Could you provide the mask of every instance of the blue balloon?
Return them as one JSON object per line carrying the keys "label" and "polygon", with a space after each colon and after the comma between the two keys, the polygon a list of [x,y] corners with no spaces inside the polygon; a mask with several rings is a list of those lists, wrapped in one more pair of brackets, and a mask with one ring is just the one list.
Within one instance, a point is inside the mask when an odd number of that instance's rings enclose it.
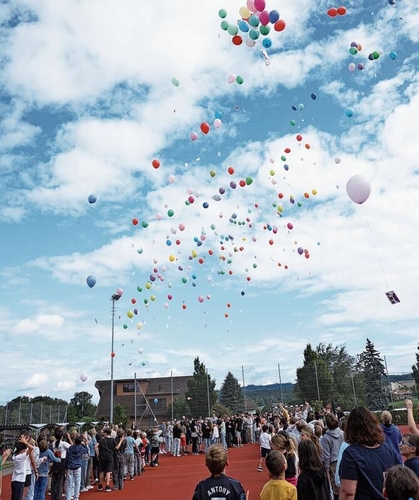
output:
{"label": "blue balloon", "polygon": [[294,105],[292,105],[292,110],[296,111],[297,109],[298,108]]}
{"label": "blue balloon", "polygon": [[155,405],[156,404],[158,403],[158,399],[156,397],[154,400]]}
{"label": "blue balloon", "polygon": [[243,20],[239,22],[238,26],[240,31],[247,33],[249,30],[249,24],[245,21]]}
{"label": "blue balloon", "polygon": [[395,60],[397,56],[397,53],[394,51],[392,51],[389,56],[391,56],[389,57],[393,60]]}
{"label": "blue balloon", "polygon": [[272,42],[270,38],[264,38],[262,42],[262,46],[265,48],[270,48],[272,46]]}
{"label": "blue balloon", "polygon": [[311,93],[311,98],[314,100],[318,99],[317,98],[317,94],[315,93]]}
{"label": "blue balloon", "polygon": [[354,111],[353,108],[349,107],[348,106],[345,110],[345,115],[348,117],[352,117],[354,115]]}
{"label": "blue balloon", "polygon": [[218,119],[222,119],[223,117],[223,113],[220,111],[216,111],[215,114],[215,118]]}
{"label": "blue balloon", "polygon": [[273,10],[269,12],[269,22],[273,24],[277,22],[279,20],[280,16],[279,12],[275,10]]}
{"label": "blue balloon", "polygon": [[259,17],[254,14],[250,16],[249,20],[249,24],[253,27],[258,27],[260,22]]}
{"label": "blue balloon", "polygon": [[92,194],[88,197],[88,201],[90,204],[94,204],[97,200],[97,199],[96,195]]}
{"label": "blue balloon", "polygon": [[91,275],[90,275],[86,278],[86,282],[89,287],[92,288],[94,287],[96,283],[96,279],[95,276]]}

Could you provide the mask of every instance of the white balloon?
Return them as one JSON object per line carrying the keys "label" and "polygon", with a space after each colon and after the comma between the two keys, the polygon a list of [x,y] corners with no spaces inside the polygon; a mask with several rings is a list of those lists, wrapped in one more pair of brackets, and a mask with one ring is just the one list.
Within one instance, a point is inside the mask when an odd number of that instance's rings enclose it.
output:
{"label": "white balloon", "polygon": [[80,376],[80,380],[83,382],[87,381],[88,377],[85,373],[82,373]]}
{"label": "white balloon", "polygon": [[363,176],[358,174],[350,178],[347,183],[346,188],[347,193],[351,200],[358,204],[362,204],[369,198],[371,191],[371,185],[367,179]]}
{"label": "white balloon", "polygon": [[144,350],[143,348],[139,348],[138,351],[139,354],[142,354]]}

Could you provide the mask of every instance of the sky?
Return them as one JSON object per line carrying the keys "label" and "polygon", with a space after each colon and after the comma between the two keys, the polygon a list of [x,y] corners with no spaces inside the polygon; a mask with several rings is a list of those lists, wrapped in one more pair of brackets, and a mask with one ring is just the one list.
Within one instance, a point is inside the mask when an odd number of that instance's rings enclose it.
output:
{"label": "sky", "polygon": [[[281,382],[293,382],[307,343],[345,344],[350,355],[362,352],[368,337],[386,360],[389,373],[410,372],[417,346],[419,274],[415,253],[419,247],[419,171],[417,138],[419,134],[419,4],[406,0],[349,0],[340,6],[321,0],[266,0],[265,11],[277,11],[285,29],[267,22],[271,32],[252,41],[242,21],[260,6],[238,0],[202,0],[195,2],[112,0],[16,0],[0,4],[0,241],[0,400],[2,404],[18,396],[47,395],[68,400],[78,391],[89,391],[97,402],[96,380],[109,379],[113,352],[114,379],[192,374],[194,357],[199,356],[219,388],[229,370],[244,384],[267,384]],[[122,297],[115,303],[114,344],[112,352],[112,295],[118,292]],[[364,203],[353,202],[361,187],[368,192]],[[394,289],[401,303],[391,304],[385,293]],[[329,8],[337,8],[345,14],[332,17]],[[358,179],[354,194],[346,190]]]}

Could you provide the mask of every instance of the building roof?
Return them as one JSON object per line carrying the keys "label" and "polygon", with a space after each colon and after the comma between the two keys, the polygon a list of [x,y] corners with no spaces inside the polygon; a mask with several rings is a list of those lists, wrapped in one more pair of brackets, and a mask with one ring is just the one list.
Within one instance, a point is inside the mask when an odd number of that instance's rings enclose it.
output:
{"label": "building roof", "polygon": [[[187,382],[192,376],[176,376],[176,377],[136,378],[138,390],[136,395],[132,392],[120,394],[117,388],[127,383],[134,384],[134,378],[114,380],[114,405],[119,404],[125,408],[128,416],[132,417],[135,413],[135,402],[137,405],[137,415],[141,416],[144,411],[144,416],[150,416],[151,412],[146,403],[145,396],[148,401],[165,397],[171,399],[172,385],[173,383],[173,396],[185,397],[187,389]],[[96,417],[103,418],[108,418],[110,413],[110,398],[111,380],[96,381],[95,386],[98,390],[100,398],[96,411]],[[159,415],[166,415],[167,411],[167,407],[161,408],[157,406],[152,410]]]}

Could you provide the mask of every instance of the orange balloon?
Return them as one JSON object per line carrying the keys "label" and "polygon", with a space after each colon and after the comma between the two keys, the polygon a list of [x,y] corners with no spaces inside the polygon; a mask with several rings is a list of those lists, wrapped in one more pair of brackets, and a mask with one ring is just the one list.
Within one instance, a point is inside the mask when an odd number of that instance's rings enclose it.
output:
{"label": "orange balloon", "polygon": [[278,32],[280,32],[284,30],[286,26],[286,24],[284,20],[280,19],[279,20],[275,22],[274,26],[274,30]]}
{"label": "orange balloon", "polygon": [[305,146],[306,149],[310,149],[311,145],[310,147],[310,144],[306,143]]}

